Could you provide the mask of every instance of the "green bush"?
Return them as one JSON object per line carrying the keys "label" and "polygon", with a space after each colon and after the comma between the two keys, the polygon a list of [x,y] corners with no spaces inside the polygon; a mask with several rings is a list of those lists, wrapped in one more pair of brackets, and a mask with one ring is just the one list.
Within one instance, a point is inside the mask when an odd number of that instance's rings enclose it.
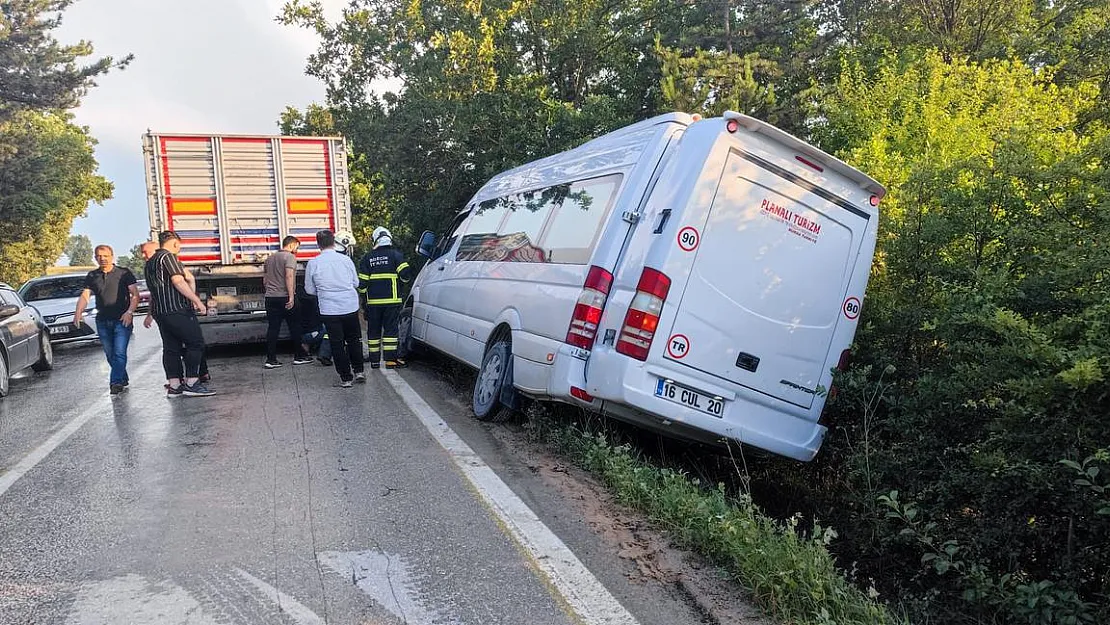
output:
{"label": "green bush", "polygon": [[620,501],[642,510],[685,545],[715,560],[751,591],[756,602],[774,617],[800,625],[875,625],[904,622],[876,600],[876,591],[864,592],[848,581],[836,565],[826,546],[837,534],[831,529],[815,525],[808,532],[799,532],[797,517],[782,523],[763,515],[747,496],[729,497],[724,483],[710,489],[681,471],[653,466],[638,456],[629,445],[614,445],[604,434],[566,425],[554,427],[549,433],[561,450],[604,480]]}

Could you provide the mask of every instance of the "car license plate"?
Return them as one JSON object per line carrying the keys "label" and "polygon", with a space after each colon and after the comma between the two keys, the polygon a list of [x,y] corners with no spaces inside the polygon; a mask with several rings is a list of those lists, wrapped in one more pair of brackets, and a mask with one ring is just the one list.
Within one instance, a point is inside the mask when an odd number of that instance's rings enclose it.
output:
{"label": "car license plate", "polygon": [[67,325],[60,325],[58,326],[50,326],[49,331],[50,335],[54,335],[67,334],[70,332],[70,327]]}
{"label": "car license plate", "polygon": [[656,396],[715,417],[723,417],[724,399],[716,397],[680,386],[668,380],[659,379],[655,393]]}
{"label": "car license plate", "polygon": [[264,302],[255,300],[247,300],[240,303],[242,310],[246,311],[250,311],[261,310],[264,308]]}

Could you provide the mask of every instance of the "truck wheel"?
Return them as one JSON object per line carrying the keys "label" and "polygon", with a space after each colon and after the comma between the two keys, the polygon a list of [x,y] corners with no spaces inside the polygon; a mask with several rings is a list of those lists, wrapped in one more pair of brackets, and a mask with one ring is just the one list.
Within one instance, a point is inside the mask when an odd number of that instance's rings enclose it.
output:
{"label": "truck wheel", "polygon": [[496,423],[504,422],[512,416],[512,411],[501,403],[502,391],[507,384],[511,384],[509,374],[512,355],[510,343],[505,339],[499,339],[488,347],[482,362],[474,387],[472,406],[475,414],[479,420]]}
{"label": "truck wheel", "polygon": [[46,331],[40,332],[40,358],[36,363],[32,365],[32,369],[37,372],[44,372],[53,369],[53,355],[52,346]]}

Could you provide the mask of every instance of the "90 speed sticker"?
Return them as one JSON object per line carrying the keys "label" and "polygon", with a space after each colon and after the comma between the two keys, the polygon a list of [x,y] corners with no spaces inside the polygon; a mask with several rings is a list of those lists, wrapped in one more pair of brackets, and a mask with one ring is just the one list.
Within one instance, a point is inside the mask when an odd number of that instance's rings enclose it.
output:
{"label": "90 speed sticker", "polygon": [[683,251],[690,252],[696,249],[700,242],[700,234],[696,228],[687,226],[683,228],[679,231],[677,239],[679,246]]}

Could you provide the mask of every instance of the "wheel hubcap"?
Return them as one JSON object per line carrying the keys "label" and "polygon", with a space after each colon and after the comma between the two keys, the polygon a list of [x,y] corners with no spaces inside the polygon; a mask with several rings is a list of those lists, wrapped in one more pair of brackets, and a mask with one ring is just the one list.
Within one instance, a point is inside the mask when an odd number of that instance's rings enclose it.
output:
{"label": "wheel hubcap", "polygon": [[502,359],[499,354],[495,354],[490,357],[483,369],[479,389],[479,402],[484,405],[489,402],[497,391],[503,367]]}

